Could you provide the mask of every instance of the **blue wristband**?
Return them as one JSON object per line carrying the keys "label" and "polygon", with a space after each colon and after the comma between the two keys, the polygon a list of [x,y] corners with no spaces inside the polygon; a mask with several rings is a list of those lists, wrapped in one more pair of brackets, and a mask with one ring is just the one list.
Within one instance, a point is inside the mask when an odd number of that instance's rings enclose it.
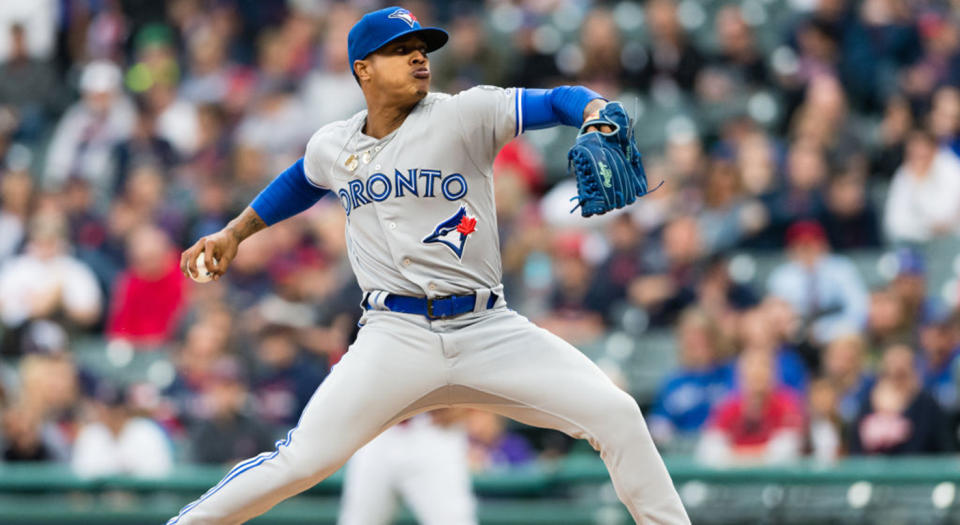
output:
{"label": "blue wristband", "polygon": [[306,210],[330,191],[315,185],[307,179],[304,167],[304,159],[301,158],[275,178],[265,189],[261,191],[251,204],[252,208],[268,226],[274,224]]}

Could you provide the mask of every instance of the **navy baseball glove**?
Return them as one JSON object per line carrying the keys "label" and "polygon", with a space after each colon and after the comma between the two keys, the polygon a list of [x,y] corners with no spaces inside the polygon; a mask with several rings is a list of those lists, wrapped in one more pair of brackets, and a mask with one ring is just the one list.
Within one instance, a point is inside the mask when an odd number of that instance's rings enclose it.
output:
{"label": "navy baseball glove", "polygon": [[[572,211],[579,207],[583,217],[602,214],[632,203],[639,197],[647,193],[647,179],[641,160],[641,155],[635,143],[631,119],[620,102],[611,102],[601,109],[597,117],[584,122],[574,145],[568,154],[568,168],[573,170],[577,178],[578,196],[573,198],[578,204]],[[597,131],[585,132],[591,125],[609,125],[613,131],[606,133]]]}

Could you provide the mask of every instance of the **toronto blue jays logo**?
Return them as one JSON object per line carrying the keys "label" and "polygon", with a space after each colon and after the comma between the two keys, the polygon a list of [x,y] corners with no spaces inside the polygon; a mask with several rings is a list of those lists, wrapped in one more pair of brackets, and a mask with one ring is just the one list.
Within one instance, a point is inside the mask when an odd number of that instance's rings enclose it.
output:
{"label": "toronto blue jays logo", "polygon": [[468,236],[476,231],[476,226],[477,222],[476,218],[468,215],[465,206],[461,205],[459,209],[454,215],[437,225],[434,231],[421,241],[426,244],[431,243],[440,243],[447,246],[456,254],[458,258],[462,259],[463,250]]}
{"label": "toronto blue jays logo", "polygon": [[416,17],[406,9],[398,9],[389,15],[388,18],[394,19],[398,19],[402,20],[408,24],[412,29],[418,21]]}

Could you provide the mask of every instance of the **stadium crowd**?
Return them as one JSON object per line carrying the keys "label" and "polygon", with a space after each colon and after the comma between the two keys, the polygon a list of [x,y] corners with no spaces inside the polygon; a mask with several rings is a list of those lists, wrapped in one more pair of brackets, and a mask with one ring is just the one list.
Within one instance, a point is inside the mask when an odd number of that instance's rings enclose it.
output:
{"label": "stadium crowd", "polygon": [[[435,90],[453,92],[478,84],[532,87],[579,83],[633,106],[649,178],[664,185],[623,212],[585,221],[569,213],[567,198],[575,193],[564,170],[572,130],[532,132],[506,146],[494,166],[506,296],[512,307],[577,345],[589,347],[615,333],[629,333],[643,353],[645,332],[675,332],[676,362],[652,397],[641,398],[652,434],[665,450],[691,453],[712,464],[790,461],[808,454],[825,461],[852,454],[933,454],[955,450],[958,441],[960,361],[959,285],[930,282],[931,246],[951,246],[940,258],[960,255],[960,2],[927,0],[816,0],[674,1],[499,0],[402,2],[424,22],[449,28],[451,43],[432,57]],[[163,475],[178,461],[224,464],[271,448],[354,338],[361,296],[345,256],[344,213],[333,198],[246,241],[224,280],[196,285],[179,274],[179,249],[224,226],[277,174],[300,156],[313,130],[363,108],[346,56],[346,32],[364,11],[382,6],[374,0],[13,0],[0,6],[0,433],[4,461],[41,460],[68,462],[79,475]],[[569,443],[478,414],[468,422],[475,468],[491,468],[564,452]],[[871,283],[848,254],[889,252],[889,280]],[[734,270],[740,253],[782,258],[765,279],[751,279]],[[144,355],[153,361],[146,374],[122,374],[119,370]]]}

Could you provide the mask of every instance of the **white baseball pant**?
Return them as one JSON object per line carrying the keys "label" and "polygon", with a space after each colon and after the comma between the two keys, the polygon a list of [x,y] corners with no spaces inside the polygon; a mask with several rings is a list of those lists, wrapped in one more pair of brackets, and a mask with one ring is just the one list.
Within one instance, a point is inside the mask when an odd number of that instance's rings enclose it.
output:
{"label": "white baseball pant", "polygon": [[167,525],[238,524],[266,512],[277,503],[312,486],[338,470],[356,450],[395,423],[431,409],[460,406],[489,410],[533,426],[555,429],[589,441],[605,462],[618,496],[638,524],[685,524],[690,523],[672,481],[657,451],[635,400],[619,388],[591,361],[576,348],[509,309],[502,307],[449,319],[429,320],[422,316],[370,310],[354,344],[312,396],[297,425],[275,449],[238,464],[217,485],[168,521]]}

